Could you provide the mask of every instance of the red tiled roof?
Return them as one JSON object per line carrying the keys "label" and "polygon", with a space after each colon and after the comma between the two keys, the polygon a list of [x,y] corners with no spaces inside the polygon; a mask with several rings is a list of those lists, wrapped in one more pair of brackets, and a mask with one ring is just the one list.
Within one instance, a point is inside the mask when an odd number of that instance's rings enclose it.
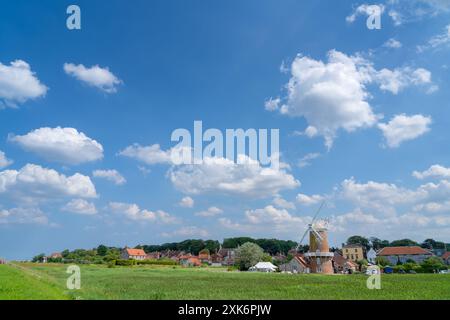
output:
{"label": "red tiled roof", "polygon": [[442,259],[446,260],[446,259],[450,258],[450,252],[447,252],[443,254]]}
{"label": "red tiled roof", "polygon": [[140,249],[131,249],[127,248],[126,250],[129,256],[146,256],[146,254],[144,250]]}
{"label": "red tiled roof", "polygon": [[433,254],[431,252],[427,250],[417,246],[410,246],[408,247],[386,247],[380,250],[377,255],[379,256],[400,255],[419,255],[424,254],[429,255]]}

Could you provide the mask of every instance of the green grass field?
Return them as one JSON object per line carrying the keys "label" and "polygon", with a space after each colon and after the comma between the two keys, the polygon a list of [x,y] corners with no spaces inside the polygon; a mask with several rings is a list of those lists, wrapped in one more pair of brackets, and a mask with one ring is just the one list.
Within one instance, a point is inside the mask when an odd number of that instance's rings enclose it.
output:
{"label": "green grass field", "polygon": [[258,299],[370,299],[450,299],[450,275],[425,274],[407,275],[382,275],[382,290],[370,290],[366,288],[366,275],[299,275],[229,272],[221,268],[205,268],[189,269],[153,266],[108,268],[104,266],[81,266],[81,290],[68,291],[65,286],[68,275],[66,271],[67,265],[35,264],[0,265],[0,299]]}

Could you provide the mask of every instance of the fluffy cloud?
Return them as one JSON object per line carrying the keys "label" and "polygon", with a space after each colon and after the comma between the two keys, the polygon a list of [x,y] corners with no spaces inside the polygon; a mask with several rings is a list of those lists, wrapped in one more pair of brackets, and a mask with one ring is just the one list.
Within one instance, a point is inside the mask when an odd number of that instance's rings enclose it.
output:
{"label": "fluffy cloud", "polygon": [[81,64],[77,65],[70,63],[64,63],[64,69],[65,73],[74,77],[78,80],[83,82],[90,86],[95,87],[107,93],[115,93],[117,90],[117,86],[123,82],[118,78],[107,68],[102,68],[97,65],[87,68]]}
{"label": "fluffy cloud", "polygon": [[94,204],[83,199],[73,199],[65,205],[61,210],[65,211],[78,214],[87,215],[93,215],[97,213],[97,210]]}
{"label": "fluffy cloud", "polygon": [[287,96],[284,102],[278,110],[283,114],[293,117],[304,117],[309,125],[304,133],[307,137],[324,136],[326,147],[330,148],[339,130],[350,132],[360,129],[374,126],[381,117],[374,113],[368,101],[371,95],[368,91],[367,86],[372,83],[377,84],[381,90],[396,94],[410,86],[421,86],[426,88],[428,94],[439,89],[431,82],[431,74],[428,70],[421,68],[415,69],[408,67],[399,68],[392,70],[386,69],[376,70],[371,62],[359,56],[350,56],[332,49],[328,54],[328,61],[324,62],[303,56],[297,56],[291,66],[291,77],[287,85]]}
{"label": "fluffy cloud", "polygon": [[286,200],[283,198],[278,196],[273,199],[273,204],[278,207],[280,208],[287,209],[294,209],[296,208],[294,203],[291,202]]}
{"label": "fluffy cloud", "polygon": [[206,237],[210,236],[208,231],[195,226],[183,226],[185,227],[181,227],[181,228],[169,233],[165,232],[166,233],[162,233],[162,236],[167,237]]}
{"label": "fluffy cloud", "polygon": [[281,169],[277,170],[270,168],[261,167],[259,163],[244,156],[240,156],[247,158],[237,164],[230,160],[222,158],[204,158],[202,164],[196,165],[185,165],[174,167],[169,170],[168,175],[171,181],[176,188],[187,194],[198,194],[211,192],[215,192],[253,197],[265,197],[272,196],[282,190],[287,189],[293,189],[301,185],[292,175]]}
{"label": "fluffy cloud", "polygon": [[0,225],[5,224],[33,224],[48,225],[48,219],[46,215],[39,209],[35,208],[14,208],[12,209],[0,209]]}
{"label": "fluffy cloud", "polygon": [[54,161],[66,164],[78,164],[98,160],[103,158],[103,148],[101,144],[73,128],[64,128],[58,127],[54,128],[44,127],[30,132],[26,135],[18,136],[10,135],[9,141],[16,143],[25,150],[32,152],[44,158],[49,161]]}
{"label": "fluffy cloud", "polygon": [[126,179],[116,170],[96,170],[93,172],[93,176],[97,178],[103,178],[107,180],[112,182],[117,185],[122,185],[126,183]]}
{"label": "fluffy cloud", "polygon": [[409,67],[404,67],[391,70],[385,68],[379,71],[373,75],[375,81],[380,84],[380,89],[384,91],[388,91],[395,95],[404,89],[410,86],[421,86],[428,85],[426,93],[432,93],[439,89],[436,85],[432,84],[431,76],[431,72],[423,68],[413,69]]}
{"label": "fluffy cloud", "polygon": [[391,38],[382,45],[385,47],[390,48],[397,49],[402,47],[402,43],[399,41],[393,38]]}
{"label": "fluffy cloud", "polygon": [[95,187],[89,177],[77,173],[68,177],[54,170],[44,168],[38,165],[28,164],[18,171],[14,170],[10,170],[0,171],[0,195],[7,195],[25,201],[44,200],[65,197],[94,198],[97,196]]}
{"label": "fluffy cloud", "polygon": [[161,149],[159,144],[155,144],[150,146],[142,146],[138,144],[135,144],[130,146],[119,152],[119,155],[124,156],[138,160],[149,165],[160,164],[172,164],[171,155],[171,150],[165,151]]}
{"label": "fluffy cloud", "polygon": [[325,199],[323,196],[319,195],[314,195],[310,196],[303,194],[298,194],[296,197],[297,202],[303,205],[304,205],[308,206],[317,204],[321,202]]}
{"label": "fluffy cloud", "polygon": [[417,115],[409,116],[402,114],[396,116],[387,123],[380,123],[378,126],[380,130],[382,130],[384,136],[388,147],[393,148],[399,147],[402,142],[413,140],[421,136],[430,131],[429,127],[432,123],[432,119],[430,117],[426,117],[422,115]]}
{"label": "fluffy cloud", "polygon": [[26,102],[27,100],[34,99],[45,96],[48,89],[45,85],[42,84],[31,69],[29,64],[21,60],[15,60],[17,61],[11,62],[9,66],[0,63],[0,109],[4,106],[14,107],[18,104]]}
{"label": "fluffy cloud", "polygon": [[179,205],[182,207],[188,208],[192,208],[194,205],[194,201],[191,197],[187,196],[181,199]]}
{"label": "fluffy cloud", "polygon": [[3,151],[0,151],[0,169],[8,166],[12,164],[13,162],[12,160],[8,159]]}
{"label": "fluffy cloud", "polygon": [[369,127],[376,123],[377,118],[367,101],[369,96],[364,85],[369,81],[368,76],[359,70],[359,59],[348,56],[340,52],[333,50],[328,53],[328,63],[302,56],[298,56],[293,62],[291,68],[291,78],[287,86],[288,94],[287,102],[280,109],[280,113],[295,117],[304,117],[309,125],[309,132],[324,136],[328,147],[331,147],[334,138],[338,129],[343,129],[350,132],[360,128]]}
{"label": "fluffy cloud", "polygon": [[166,212],[161,210],[156,211],[152,211],[144,209],[141,209],[138,205],[118,202],[110,202],[108,208],[114,213],[122,214],[127,218],[134,221],[141,221],[156,222],[166,224],[176,223],[177,219]]}
{"label": "fluffy cloud", "polygon": [[223,213],[223,210],[219,208],[215,207],[211,207],[206,210],[198,212],[195,213],[196,216],[205,217],[213,217],[219,215]]}
{"label": "fluffy cloud", "polygon": [[305,218],[301,217],[292,216],[286,209],[278,209],[271,205],[269,205],[262,209],[248,210],[245,213],[247,219],[250,223],[255,224],[275,224],[298,223],[302,224],[306,222]]}
{"label": "fluffy cloud", "polygon": [[435,178],[446,178],[446,179],[450,178],[450,168],[447,168],[440,165],[432,165],[430,168],[422,172],[416,171],[413,172],[413,176],[418,179]]}

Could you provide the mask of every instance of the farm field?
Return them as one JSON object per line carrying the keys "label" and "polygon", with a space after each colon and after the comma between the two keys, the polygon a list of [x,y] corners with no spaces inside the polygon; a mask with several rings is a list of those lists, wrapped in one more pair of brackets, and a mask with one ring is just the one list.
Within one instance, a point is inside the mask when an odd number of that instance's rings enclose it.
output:
{"label": "farm field", "polygon": [[300,275],[228,272],[222,268],[191,268],[152,266],[126,267],[109,268],[105,266],[81,265],[81,290],[70,291],[66,289],[67,265],[49,264],[29,264],[0,265],[0,299],[152,299],[222,299],[226,300],[237,299],[294,299],[298,300],[319,299],[450,299],[450,275],[425,274],[399,275],[382,275],[382,290],[367,290],[366,285],[366,275]]}

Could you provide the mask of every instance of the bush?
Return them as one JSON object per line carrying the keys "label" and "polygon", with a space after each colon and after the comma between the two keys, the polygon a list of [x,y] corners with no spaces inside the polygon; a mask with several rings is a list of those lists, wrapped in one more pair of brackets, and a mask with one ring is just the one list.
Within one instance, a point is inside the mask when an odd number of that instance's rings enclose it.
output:
{"label": "bush", "polygon": [[171,265],[169,266],[177,265],[177,262],[173,260],[169,259],[148,259],[146,260],[141,260],[137,261],[137,264],[140,265]]}
{"label": "bush", "polygon": [[132,260],[127,260],[119,259],[118,261],[117,259],[115,265],[120,266],[131,266],[136,265],[136,260],[130,259]]}

